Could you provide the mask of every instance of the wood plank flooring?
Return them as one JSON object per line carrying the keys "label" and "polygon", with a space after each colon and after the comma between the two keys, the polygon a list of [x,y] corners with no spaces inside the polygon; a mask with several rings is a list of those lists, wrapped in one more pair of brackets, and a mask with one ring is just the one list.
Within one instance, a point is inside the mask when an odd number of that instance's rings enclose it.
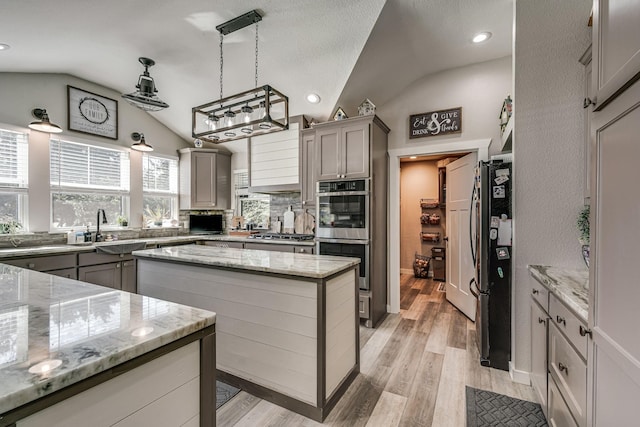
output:
{"label": "wood plank flooring", "polygon": [[288,426],[385,427],[405,426],[414,427],[466,426],[465,385],[492,391],[525,400],[536,401],[532,387],[512,382],[507,372],[480,366],[477,347],[475,325],[445,299],[445,293],[438,291],[438,282],[428,279],[417,279],[410,275],[401,275],[401,313],[389,314],[376,329],[360,327],[361,372],[323,423],[321,424],[253,396],[243,391],[217,411],[217,423],[218,427],[237,426],[265,426],[284,427]]}

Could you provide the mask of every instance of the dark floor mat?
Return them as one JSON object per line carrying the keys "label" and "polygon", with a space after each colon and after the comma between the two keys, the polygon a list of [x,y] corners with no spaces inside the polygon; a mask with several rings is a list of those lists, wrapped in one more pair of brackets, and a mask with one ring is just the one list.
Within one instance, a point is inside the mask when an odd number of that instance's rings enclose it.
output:
{"label": "dark floor mat", "polygon": [[227,384],[220,381],[216,381],[216,409],[217,409],[233,397],[240,392],[240,389]]}
{"label": "dark floor mat", "polygon": [[540,405],[536,403],[518,399],[492,392],[473,388],[466,386],[467,427],[476,427],[501,426],[516,427],[520,426],[525,427],[547,427],[547,423]]}

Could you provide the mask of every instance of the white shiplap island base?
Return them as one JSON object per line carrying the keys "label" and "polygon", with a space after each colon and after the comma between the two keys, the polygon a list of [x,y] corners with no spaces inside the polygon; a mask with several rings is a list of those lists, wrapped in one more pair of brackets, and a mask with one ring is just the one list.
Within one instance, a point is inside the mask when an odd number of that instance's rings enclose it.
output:
{"label": "white shiplap island base", "polygon": [[0,264],[0,426],[22,427],[115,426],[168,425],[215,426],[215,313],[143,296],[12,266]]}
{"label": "white shiplap island base", "polygon": [[250,393],[318,421],[322,421],[359,372],[359,330],[357,258],[348,258],[192,245],[137,251],[132,254],[138,259],[138,293],[216,312],[217,364],[218,378]]}

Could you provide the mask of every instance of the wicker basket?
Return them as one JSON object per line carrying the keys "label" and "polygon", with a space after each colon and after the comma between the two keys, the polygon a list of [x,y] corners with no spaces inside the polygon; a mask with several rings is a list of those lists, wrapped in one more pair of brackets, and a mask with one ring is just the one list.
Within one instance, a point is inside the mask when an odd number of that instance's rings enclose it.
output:
{"label": "wicker basket", "polygon": [[415,258],[413,263],[414,277],[417,278],[427,278],[428,276],[431,257],[427,256],[417,253],[415,253]]}
{"label": "wicker basket", "polygon": [[420,199],[420,204],[422,208],[437,208],[439,205],[439,203],[437,199]]}

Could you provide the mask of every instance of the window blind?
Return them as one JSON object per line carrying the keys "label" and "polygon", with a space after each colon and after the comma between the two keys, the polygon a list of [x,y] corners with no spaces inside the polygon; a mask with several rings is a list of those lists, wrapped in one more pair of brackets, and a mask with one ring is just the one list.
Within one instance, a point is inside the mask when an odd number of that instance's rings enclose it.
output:
{"label": "window blind", "polygon": [[110,192],[128,192],[130,185],[130,163],[128,151],[106,148],[79,143],[57,140],[50,140],[50,178],[52,188],[69,189],[89,189],[104,190]]}
{"label": "window blind", "polygon": [[143,156],[143,191],[147,193],[178,194],[178,163],[177,159],[171,159],[145,154]]}
{"label": "window blind", "polygon": [[24,189],[28,188],[28,143],[27,134],[9,131],[0,129],[0,188],[6,189],[9,188],[18,188]]}

